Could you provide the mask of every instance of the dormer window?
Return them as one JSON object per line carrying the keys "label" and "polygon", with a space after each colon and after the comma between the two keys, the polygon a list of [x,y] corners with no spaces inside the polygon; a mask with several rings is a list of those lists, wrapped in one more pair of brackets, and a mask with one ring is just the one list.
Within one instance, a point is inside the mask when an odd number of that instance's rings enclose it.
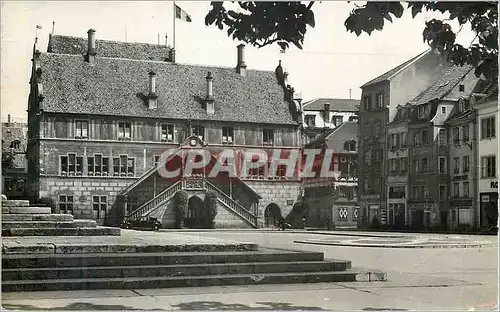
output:
{"label": "dormer window", "polygon": [[333,116],[331,120],[331,123],[336,127],[340,126],[343,122],[343,117],[341,116]]}
{"label": "dormer window", "polygon": [[347,151],[353,152],[356,151],[356,141],[352,140],[350,141],[346,141],[344,144],[344,149]]}
{"label": "dormer window", "polygon": [[446,106],[442,106],[441,108],[441,112],[442,114],[446,114],[447,108]]}
{"label": "dormer window", "polygon": [[164,142],[173,142],[174,140],[174,125],[170,124],[165,124],[161,125],[161,141]]}
{"label": "dormer window", "polygon": [[314,115],[306,115],[305,118],[305,123],[310,127],[314,127],[316,126],[315,123],[316,116]]}
{"label": "dormer window", "polygon": [[464,92],[465,90],[465,86],[462,84],[460,84],[459,87],[459,92]]}

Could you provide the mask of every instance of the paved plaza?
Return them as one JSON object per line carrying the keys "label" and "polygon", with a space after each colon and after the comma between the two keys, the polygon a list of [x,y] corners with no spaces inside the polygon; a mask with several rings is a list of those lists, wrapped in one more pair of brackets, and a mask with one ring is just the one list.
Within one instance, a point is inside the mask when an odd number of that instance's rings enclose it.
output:
{"label": "paved plaza", "polygon": [[[221,239],[239,242],[251,242],[265,247],[324,252],[327,259],[347,259],[352,261],[353,267],[359,267],[383,270],[388,273],[388,282],[321,283],[315,284],[232,286],[129,290],[73,291],[59,292],[2,293],[2,307],[8,310],[132,310],[152,311],[195,310],[272,311],[276,310],[293,311],[360,310],[370,311],[383,310],[405,311],[410,310],[495,310],[498,299],[498,237],[424,234],[339,233],[307,233],[303,231],[256,231],[190,231],[178,232],[170,231],[150,232],[124,231],[121,241],[166,241],[183,238],[191,242],[215,242]],[[382,245],[398,244],[417,245],[427,241],[449,248],[381,248],[376,242]],[[348,245],[362,240],[367,241],[376,247],[338,246],[330,242],[339,242]],[[482,247],[476,247],[479,241]]]}

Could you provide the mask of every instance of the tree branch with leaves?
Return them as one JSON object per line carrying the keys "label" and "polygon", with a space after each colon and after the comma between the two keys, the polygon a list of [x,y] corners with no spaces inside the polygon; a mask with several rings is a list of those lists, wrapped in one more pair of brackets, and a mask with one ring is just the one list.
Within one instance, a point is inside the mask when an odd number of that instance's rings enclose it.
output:
{"label": "tree branch with leaves", "polygon": [[[498,11],[497,2],[446,2],[411,2],[404,5],[400,2],[368,2],[364,5],[353,4],[353,9],[343,24],[348,32],[352,32],[359,36],[363,33],[370,35],[376,30],[382,31],[386,21],[393,23],[393,19],[401,18],[406,10],[410,10],[413,18],[425,11],[449,14],[449,18],[441,20],[433,19],[425,23],[422,35],[424,40],[429,46],[438,50],[450,61],[457,65],[471,64],[476,68],[475,75],[482,75],[491,81],[498,78]],[[299,2],[237,2],[237,10],[231,10],[225,9],[229,2],[211,2],[212,7],[206,16],[205,21],[206,26],[215,25],[221,30],[227,27],[227,34],[234,40],[242,41],[259,48],[276,44],[283,50],[289,49],[289,44],[294,44],[297,48],[302,49],[305,36],[309,27],[315,28],[315,18],[312,9],[314,1],[305,3]],[[472,31],[476,32],[477,38],[468,46],[464,46],[456,42],[457,35],[465,24],[470,25]],[[461,29],[455,33],[448,21],[457,21]]]}

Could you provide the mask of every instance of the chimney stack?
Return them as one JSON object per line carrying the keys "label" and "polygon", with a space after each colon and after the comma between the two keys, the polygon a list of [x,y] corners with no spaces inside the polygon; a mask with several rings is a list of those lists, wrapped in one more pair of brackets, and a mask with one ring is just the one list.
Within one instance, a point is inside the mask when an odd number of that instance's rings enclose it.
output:
{"label": "chimney stack", "polygon": [[88,32],[88,48],[86,58],[87,58],[87,62],[91,64],[95,63],[96,50],[95,31],[94,29],[89,29]]}
{"label": "chimney stack", "polygon": [[324,125],[326,128],[326,123],[330,122],[329,121],[330,105],[329,101],[328,103],[327,101],[324,105]]}
{"label": "chimney stack", "polygon": [[244,49],[245,45],[243,44],[241,44],[237,46],[237,61],[236,72],[239,73],[242,77],[246,76],[246,69],[247,67],[245,63],[244,56]]}
{"label": "chimney stack", "polygon": [[11,122],[11,116],[12,115],[8,114],[8,122],[9,126]]}
{"label": "chimney stack", "polygon": [[284,84],[287,85],[288,85],[288,76],[289,76],[288,72],[285,71],[284,74]]}
{"label": "chimney stack", "polygon": [[214,106],[213,87],[213,78],[211,72],[208,72],[206,78],[207,84],[205,101],[207,113],[210,114],[214,114]]}
{"label": "chimney stack", "polygon": [[148,101],[148,105],[149,109],[156,109],[157,107],[157,97],[158,97],[156,93],[156,76],[155,72],[151,71],[149,73],[149,88]]}

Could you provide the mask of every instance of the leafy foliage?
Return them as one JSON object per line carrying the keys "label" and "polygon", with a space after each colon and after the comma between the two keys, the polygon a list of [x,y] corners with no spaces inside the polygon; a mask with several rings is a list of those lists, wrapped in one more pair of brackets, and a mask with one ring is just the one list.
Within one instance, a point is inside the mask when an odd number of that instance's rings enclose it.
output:
{"label": "leafy foliage", "polygon": [[51,213],[56,213],[56,210],[57,206],[56,202],[53,198],[49,197],[42,197],[38,199],[37,204],[44,206],[51,207]]}
{"label": "leafy foliage", "polygon": [[211,2],[212,8],[206,16],[205,21],[206,26],[215,25],[222,31],[225,24],[228,28],[226,33],[233,38],[260,47],[276,43],[284,50],[289,47],[289,42],[301,49],[303,44],[304,36],[307,30],[307,26],[314,27],[315,23],[314,13],[311,9],[313,2],[310,2],[307,6],[299,2],[237,2],[240,10],[227,10],[224,5],[228,2]]}
{"label": "leafy foliage", "polygon": [[309,206],[306,201],[302,200],[298,200],[294,205],[292,209],[285,219],[287,223],[291,224],[292,228],[299,228],[303,225],[302,223],[302,219],[307,217],[307,216],[309,212]]}
{"label": "leafy foliage", "polygon": [[207,224],[209,228],[213,228],[215,227],[214,220],[218,212],[217,209],[217,195],[213,192],[207,192],[205,196],[204,203],[205,207],[207,211]]}
{"label": "leafy foliage", "polygon": [[[375,30],[383,30],[386,21],[393,23],[393,18],[401,18],[405,10],[410,10],[413,18],[424,11],[448,13],[450,18],[446,20],[432,19],[426,23],[422,34],[424,42],[437,49],[456,65],[470,64],[476,67],[476,76],[482,75],[491,80],[498,78],[498,17],[497,2],[447,2],[410,2],[405,6],[400,2],[368,2],[362,6],[356,5],[344,23],[347,30],[359,36],[363,33],[371,34]],[[288,47],[290,42],[301,50],[308,26],[315,27],[314,13],[311,9],[314,1],[304,4],[300,2],[238,2],[239,8],[238,12],[226,9],[227,2],[211,2],[212,7],[206,16],[205,25],[215,25],[222,31],[226,25],[228,35],[235,39],[242,41],[257,47],[278,44],[284,52]],[[474,43],[467,47],[456,43],[457,33],[453,32],[448,20],[456,20],[462,28],[465,24],[469,24],[471,28],[477,35],[478,42]]]}
{"label": "leafy foliage", "polygon": [[180,229],[181,228],[183,227],[184,220],[187,213],[188,205],[189,195],[186,191],[182,190],[181,190],[176,193],[175,198],[175,205],[176,227]]}

